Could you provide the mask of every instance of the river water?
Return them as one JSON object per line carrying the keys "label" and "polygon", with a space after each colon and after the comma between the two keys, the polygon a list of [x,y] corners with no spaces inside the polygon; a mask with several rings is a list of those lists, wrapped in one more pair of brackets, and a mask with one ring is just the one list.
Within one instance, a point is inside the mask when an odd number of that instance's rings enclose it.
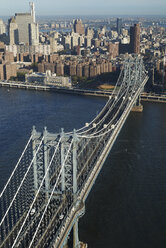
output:
{"label": "river water", "polygon": [[[166,104],[145,103],[143,113],[131,113],[118,137],[110,154],[90,193],[86,203],[86,213],[79,223],[79,232],[80,240],[87,242],[89,248],[166,248],[166,131]],[[101,98],[86,97],[45,92],[40,92],[0,88],[0,192],[23,150],[31,132],[32,126],[35,125],[38,131],[42,131],[44,126],[48,126],[48,131],[53,132],[59,132],[62,126],[67,131],[80,127],[86,122],[90,121],[101,109],[105,105],[105,100]]]}

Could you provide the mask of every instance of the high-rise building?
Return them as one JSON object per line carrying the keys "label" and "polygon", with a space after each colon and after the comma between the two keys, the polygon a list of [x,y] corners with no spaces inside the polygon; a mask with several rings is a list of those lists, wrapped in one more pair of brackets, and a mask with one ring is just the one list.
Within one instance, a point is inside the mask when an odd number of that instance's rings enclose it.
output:
{"label": "high-rise building", "polygon": [[0,20],[0,34],[4,34],[6,32],[6,28],[5,25],[1,19]]}
{"label": "high-rise building", "polygon": [[50,36],[49,40],[50,38],[50,49],[52,55],[54,53],[57,52],[57,40],[55,40],[53,36]]}
{"label": "high-rise building", "polygon": [[38,45],[39,43],[39,27],[37,23],[30,23],[29,26],[29,45]]}
{"label": "high-rise building", "polygon": [[26,45],[29,45],[29,24],[33,23],[33,19],[31,15],[31,13],[16,13],[15,16],[15,20],[17,24],[18,27],[18,31],[19,43],[22,43]]}
{"label": "high-rise building", "polygon": [[38,25],[35,21],[35,10],[34,3],[30,3],[31,11],[30,13],[16,13],[14,17],[12,17],[9,21],[9,31],[10,43],[11,45],[15,44],[34,45],[38,45],[39,43],[39,30]]}
{"label": "high-rise building", "polygon": [[118,35],[120,35],[122,31],[122,19],[121,18],[117,18],[117,31]]}
{"label": "high-rise building", "polygon": [[79,33],[80,35],[85,34],[85,31],[84,26],[82,22],[82,20],[78,19],[74,21],[74,31],[75,33]]}
{"label": "high-rise building", "polygon": [[139,54],[140,52],[140,25],[138,24],[134,24],[134,26],[130,27],[130,52],[133,53]]}
{"label": "high-rise building", "polygon": [[14,45],[19,43],[18,30],[18,26],[14,17],[13,16],[10,20],[9,18],[9,33],[10,45]]}
{"label": "high-rise building", "polygon": [[113,58],[117,57],[119,54],[119,42],[114,42],[116,43],[109,43],[108,47],[108,51],[110,55],[112,55]]}

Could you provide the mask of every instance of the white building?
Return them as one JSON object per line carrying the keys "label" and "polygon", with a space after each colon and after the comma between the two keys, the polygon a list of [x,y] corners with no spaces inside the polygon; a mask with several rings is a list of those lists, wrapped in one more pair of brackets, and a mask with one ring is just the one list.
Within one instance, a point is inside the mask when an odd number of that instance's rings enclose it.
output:
{"label": "white building", "polygon": [[71,79],[70,77],[56,76],[56,74],[52,74],[50,70],[49,70],[45,72],[47,73],[38,73],[26,74],[26,82],[31,83],[39,83],[39,84],[55,86],[62,87],[71,87],[72,85]]}

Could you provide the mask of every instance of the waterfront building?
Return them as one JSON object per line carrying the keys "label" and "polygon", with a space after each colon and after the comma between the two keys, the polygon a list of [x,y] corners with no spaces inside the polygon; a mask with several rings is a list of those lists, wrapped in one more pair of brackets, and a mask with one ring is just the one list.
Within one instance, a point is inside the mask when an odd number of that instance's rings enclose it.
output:
{"label": "waterfront building", "polygon": [[4,80],[4,64],[0,64],[0,80]]}
{"label": "waterfront building", "polygon": [[0,46],[2,47],[0,54],[0,79],[2,80],[6,79],[4,80],[9,80],[12,76],[15,77],[16,77],[17,73],[16,63],[15,65],[14,60],[14,54],[12,52],[8,52],[4,50],[3,49],[3,44]]}
{"label": "waterfront building", "polygon": [[12,77],[16,77],[17,75],[17,71],[16,64],[7,62],[6,61],[6,64],[4,60],[2,64],[0,64],[0,79],[3,80],[8,80]]}
{"label": "waterfront building", "polygon": [[57,76],[56,74],[50,72],[52,71],[48,70],[47,69],[46,73],[36,73],[26,74],[26,82],[31,83],[37,82],[44,85],[49,85],[65,87],[70,87],[72,86],[71,79],[70,77]]}
{"label": "waterfront building", "polygon": [[89,65],[85,65],[83,68],[83,76],[87,77],[88,79],[89,77]]}
{"label": "waterfront building", "polygon": [[82,64],[78,64],[77,67],[77,75],[78,77],[82,77]]}
{"label": "waterfront building", "polygon": [[69,69],[70,71],[70,76],[75,76],[76,74],[76,63],[72,63],[72,65],[71,63]]}

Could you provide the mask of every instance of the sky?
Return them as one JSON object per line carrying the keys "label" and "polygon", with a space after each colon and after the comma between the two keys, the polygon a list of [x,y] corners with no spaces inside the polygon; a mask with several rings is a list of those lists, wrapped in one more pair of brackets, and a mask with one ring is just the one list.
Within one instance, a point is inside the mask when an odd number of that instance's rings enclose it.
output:
{"label": "sky", "polygon": [[[74,16],[83,15],[166,15],[166,0],[34,0],[36,11],[36,15],[76,15]],[[29,11],[29,1],[25,0],[0,0],[1,5],[0,6],[0,16],[12,16],[16,13],[21,12],[25,12]]]}

